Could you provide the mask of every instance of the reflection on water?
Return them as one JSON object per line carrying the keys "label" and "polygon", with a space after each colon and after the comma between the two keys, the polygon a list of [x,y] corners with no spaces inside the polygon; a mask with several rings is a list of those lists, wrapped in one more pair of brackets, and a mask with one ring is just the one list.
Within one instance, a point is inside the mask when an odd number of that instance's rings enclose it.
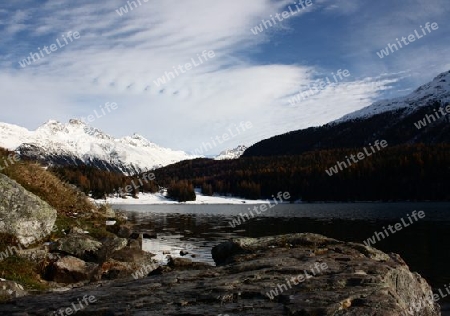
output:
{"label": "reflection on water", "polygon": [[[352,203],[350,204],[313,204],[279,205],[262,216],[256,217],[233,229],[228,223],[234,216],[247,211],[248,205],[156,205],[120,206],[115,207],[127,211],[130,220],[138,225],[142,231],[157,233],[158,237],[157,241],[146,241],[145,247],[151,252],[150,247],[160,247],[158,259],[164,261],[163,251],[176,255],[189,243],[195,248],[184,257],[213,264],[211,256],[211,248],[215,245],[235,236],[257,237],[290,233],[311,232],[346,241],[362,242],[373,235],[375,231],[381,232],[383,226],[393,225],[414,210],[423,210],[427,217],[376,243],[375,247],[386,252],[394,252],[400,254],[413,271],[419,272],[436,289],[450,283],[450,272],[447,268],[450,261],[450,252],[445,250],[450,240],[450,203]],[[191,258],[191,253],[196,258]]]}
{"label": "reflection on water", "polygon": [[153,259],[157,260],[159,264],[167,264],[169,256],[173,258],[187,258],[195,262],[205,262],[215,266],[211,253],[211,248],[216,244],[202,240],[199,238],[187,238],[180,234],[158,234],[156,239],[144,239],[142,249],[156,255]]}

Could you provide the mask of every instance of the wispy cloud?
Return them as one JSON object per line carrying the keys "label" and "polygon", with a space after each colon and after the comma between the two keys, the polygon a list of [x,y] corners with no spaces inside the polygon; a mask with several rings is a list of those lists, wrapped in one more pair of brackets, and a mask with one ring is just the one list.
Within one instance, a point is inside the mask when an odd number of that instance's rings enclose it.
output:
{"label": "wispy cloud", "polygon": [[[4,36],[0,45],[1,57],[0,89],[6,109],[0,115],[0,120],[23,125],[32,128],[50,118],[61,120],[83,116],[107,101],[116,102],[121,105],[117,113],[97,122],[99,127],[117,136],[137,132],[162,145],[191,151],[201,140],[215,135],[237,120],[251,120],[255,128],[227,146],[243,143],[249,144],[278,133],[327,122],[369,104],[384,92],[393,81],[376,78],[381,72],[393,73],[391,67],[378,65],[369,59],[368,66],[364,63],[372,50],[386,45],[388,37],[408,28],[401,25],[394,25],[396,31],[390,28],[386,18],[374,19],[366,27],[356,18],[362,8],[361,2],[349,1],[315,1],[310,12],[292,18],[276,30],[255,36],[248,30],[272,14],[282,11],[292,1],[246,1],[234,0],[214,2],[204,0],[180,1],[151,1],[120,17],[115,10],[127,3],[119,0],[105,2],[54,0],[37,4],[34,0],[4,5],[0,29]],[[351,15],[361,29],[353,31],[338,47],[350,54],[359,48],[363,55],[354,59],[352,65],[333,65],[332,69],[349,68],[354,75],[351,81],[332,86],[295,107],[288,107],[287,98],[331,69],[310,61],[280,60],[269,64],[253,57],[256,52],[261,53],[274,37],[281,35],[285,26],[297,30],[296,22],[314,14],[319,18],[322,12],[329,18],[330,13]],[[18,62],[39,47],[50,44],[67,31],[80,32],[81,38],[66,48],[56,52],[41,62],[21,70]],[[186,63],[204,50],[214,50],[215,58],[160,87],[155,86],[154,81],[175,66]],[[435,8],[428,6],[430,18],[437,12]],[[278,47],[280,51],[270,52],[274,56],[286,48]],[[409,68],[400,61],[397,68]],[[442,63],[437,63],[437,68],[443,68]],[[371,35],[371,41],[362,38]],[[325,29],[334,25],[323,25]]]}

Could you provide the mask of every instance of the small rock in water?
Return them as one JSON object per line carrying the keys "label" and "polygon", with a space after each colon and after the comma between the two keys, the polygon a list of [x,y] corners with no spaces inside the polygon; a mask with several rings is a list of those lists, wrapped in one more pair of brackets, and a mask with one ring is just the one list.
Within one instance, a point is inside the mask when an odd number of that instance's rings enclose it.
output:
{"label": "small rock in water", "polygon": [[155,239],[157,238],[157,234],[155,233],[143,233],[143,238],[146,239]]}

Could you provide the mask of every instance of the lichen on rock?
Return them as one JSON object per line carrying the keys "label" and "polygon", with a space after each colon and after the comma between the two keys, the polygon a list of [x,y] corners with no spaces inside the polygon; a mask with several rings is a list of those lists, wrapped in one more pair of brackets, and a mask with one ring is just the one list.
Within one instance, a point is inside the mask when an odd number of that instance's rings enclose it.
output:
{"label": "lichen on rock", "polygon": [[25,246],[38,241],[49,235],[54,225],[57,215],[56,210],[40,198],[24,189],[20,184],[4,175],[0,173],[0,233],[9,234],[15,236],[21,244]]}

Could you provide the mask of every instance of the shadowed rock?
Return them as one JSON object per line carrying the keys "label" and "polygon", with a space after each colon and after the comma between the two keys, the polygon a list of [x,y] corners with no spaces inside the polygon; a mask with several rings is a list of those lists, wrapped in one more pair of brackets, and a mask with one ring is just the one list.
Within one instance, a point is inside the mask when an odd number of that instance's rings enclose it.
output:
{"label": "shadowed rock", "polygon": [[95,262],[99,261],[100,257],[100,251],[104,245],[90,236],[83,234],[71,234],[66,237],[59,239],[52,247],[52,251],[58,251],[87,261],[91,261]]}
{"label": "shadowed rock", "polygon": [[[168,269],[160,275],[152,275],[139,280],[119,281],[97,284],[63,293],[17,298],[16,302],[0,305],[0,314],[11,315],[46,315],[85,295],[95,295],[97,302],[83,310],[83,315],[253,315],[279,315],[331,316],[341,315],[354,316],[375,315],[392,316],[396,315],[431,316],[440,315],[439,306],[427,300],[432,289],[420,275],[410,272],[406,264],[398,255],[385,253],[360,244],[343,242],[315,234],[293,234],[255,239],[236,239],[217,246],[213,251],[215,257],[222,266],[178,271]],[[422,304],[420,309],[406,312],[418,303]]]}
{"label": "shadowed rock", "polygon": [[27,293],[21,285],[15,282],[5,280],[0,278],[0,301],[3,299],[11,299],[21,297],[27,295]]}
{"label": "shadowed rock", "polygon": [[83,261],[83,260],[70,256],[65,257],[60,259],[53,264],[49,269],[49,276],[50,280],[60,283],[75,283],[83,281],[89,281],[94,275],[98,267],[98,264]]}

